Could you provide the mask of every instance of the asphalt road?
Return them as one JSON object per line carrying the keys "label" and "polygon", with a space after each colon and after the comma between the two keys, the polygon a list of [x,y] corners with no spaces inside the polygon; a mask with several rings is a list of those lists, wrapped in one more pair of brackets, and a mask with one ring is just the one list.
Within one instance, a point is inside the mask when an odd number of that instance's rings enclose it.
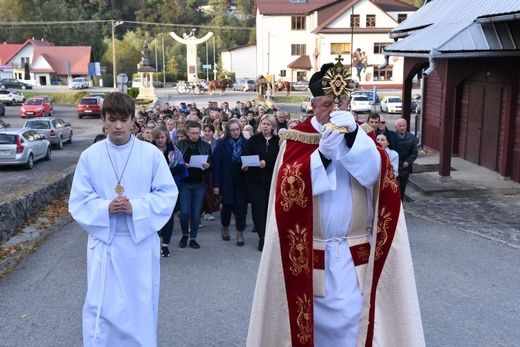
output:
{"label": "asphalt road", "polygon": [[[463,231],[446,220],[438,223],[407,214],[407,220],[426,341],[428,347],[481,346],[517,346],[520,339],[520,304],[518,300],[518,285],[520,281],[519,250]],[[237,247],[233,241],[223,242],[219,234],[219,219],[212,222],[204,222],[205,226],[199,233],[200,250],[180,249],[176,245],[180,237],[179,223],[176,219],[170,258],[162,258],[158,345],[163,347],[176,346],[244,346],[258,265],[261,253],[256,250],[257,236],[251,232],[251,221],[245,235],[245,247]],[[2,347],[82,346],[81,313],[86,287],[86,233],[75,223],[71,223],[54,233],[39,249],[22,260],[14,270],[0,281],[0,336]],[[405,204],[406,209],[413,209],[412,204]]]}

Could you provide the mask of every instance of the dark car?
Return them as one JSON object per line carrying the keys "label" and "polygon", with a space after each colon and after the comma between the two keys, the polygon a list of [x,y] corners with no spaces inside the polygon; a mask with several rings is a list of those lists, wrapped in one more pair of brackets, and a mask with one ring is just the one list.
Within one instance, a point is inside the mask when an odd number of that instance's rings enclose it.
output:
{"label": "dark car", "polygon": [[82,119],[85,116],[101,116],[102,112],[102,103],[98,97],[85,97],[80,100],[80,102],[77,106],[78,119]]}
{"label": "dark car", "polygon": [[0,82],[0,89],[14,88],[19,89],[32,89],[32,85],[20,81],[15,79],[11,79],[7,78],[9,79],[1,79]]}

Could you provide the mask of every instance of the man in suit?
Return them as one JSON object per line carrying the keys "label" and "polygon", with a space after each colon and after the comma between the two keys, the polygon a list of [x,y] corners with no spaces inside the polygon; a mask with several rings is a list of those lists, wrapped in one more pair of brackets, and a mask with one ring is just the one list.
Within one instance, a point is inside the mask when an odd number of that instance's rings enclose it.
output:
{"label": "man in suit", "polygon": [[418,155],[418,150],[417,141],[414,136],[414,135],[406,131],[407,127],[407,121],[403,119],[398,119],[396,122],[396,129],[398,140],[398,145],[396,149],[399,155],[399,175],[397,179],[401,195],[401,200],[403,200],[408,179],[413,170],[412,166]]}

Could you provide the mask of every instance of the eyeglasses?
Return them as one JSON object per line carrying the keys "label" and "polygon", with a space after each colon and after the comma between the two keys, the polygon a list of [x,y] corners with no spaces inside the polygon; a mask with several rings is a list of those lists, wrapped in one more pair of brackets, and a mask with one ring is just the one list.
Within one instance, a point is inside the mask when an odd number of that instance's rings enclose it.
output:
{"label": "eyeglasses", "polygon": [[386,121],[382,121],[379,123],[383,124],[386,124]]}

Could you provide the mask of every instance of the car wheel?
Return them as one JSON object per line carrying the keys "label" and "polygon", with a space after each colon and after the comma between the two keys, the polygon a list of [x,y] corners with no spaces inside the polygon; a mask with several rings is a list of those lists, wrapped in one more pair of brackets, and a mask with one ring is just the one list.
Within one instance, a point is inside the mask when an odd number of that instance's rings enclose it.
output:
{"label": "car wheel", "polygon": [[60,135],[60,137],[57,144],[56,145],[57,148],[59,149],[63,149],[63,139],[61,137]]}
{"label": "car wheel", "polygon": [[72,142],[73,132],[71,131],[68,139],[68,143],[71,144]]}
{"label": "car wheel", "polygon": [[0,89],[6,89],[6,86],[4,85],[0,85]]}
{"label": "car wheel", "polygon": [[28,169],[32,169],[34,165],[34,160],[32,152],[29,156],[27,163],[25,164],[25,168]]}
{"label": "car wheel", "polygon": [[50,145],[47,149],[47,152],[45,158],[44,156],[44,160],[48,161],[49,160],[51,159],[51,149]]}
{"label": "car wheel", "polygon": [[22,86],[21,89],[25,90],[26,88],[26,86]]}
{"label": "car wheel", "polygon": [[16,106],[16,102],[14,98],[11,102],[11,106]]}
{"label": "car wheel", "polygon": [[78,118],[81,119],[84,117],[80,114],[78,114]]}
{"label": "car wheel", "polygon": [[50,118],[53,114],[53,109],[51,109],[49,115]]}

